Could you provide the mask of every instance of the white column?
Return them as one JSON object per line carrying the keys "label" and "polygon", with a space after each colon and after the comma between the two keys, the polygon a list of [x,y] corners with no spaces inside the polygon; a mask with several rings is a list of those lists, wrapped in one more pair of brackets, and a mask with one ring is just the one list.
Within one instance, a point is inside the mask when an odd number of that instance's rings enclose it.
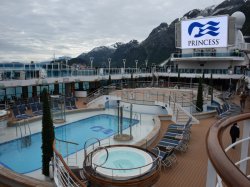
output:
{"label": "white column", "polygon": [[[242,160],[249,156],[248,155],[249,141],[244,141],[243,143],[242,141],[241,152],[241,156],[240,160]],[[250,133],[250,120],[245,120],[243,126],[242,139],[247,138],[249,137]],[[246,160],[245,162],[240,163],[240,170],[245,174],[246,174],[247,164]]]}
{"label": "white column", "polygon": [[211,160],[208,160],[207,173],[206,187],[215,187],[216,185],[216,178],[217,174],[216,171],[213,166],[211,162],[209,161]]}

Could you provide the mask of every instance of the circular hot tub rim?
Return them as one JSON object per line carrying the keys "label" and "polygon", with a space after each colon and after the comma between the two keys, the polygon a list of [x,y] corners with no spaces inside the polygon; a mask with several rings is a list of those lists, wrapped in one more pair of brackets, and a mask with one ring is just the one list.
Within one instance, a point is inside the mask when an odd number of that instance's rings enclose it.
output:
{"label": "circular hot tub rim", "polygon": [[[134,177],[140,176],[149,171],[153,165],[153,160],[152,155],[149,154],[143,150],[137,148],[131,147],[125,146],[127,147],[123,147],[119,146],[121,147],[110,147],[106,149],[99,150],[97,153],[92,156],[92,167],[95,168],[96,172],[107,177],[123,179],[124,180],[129,178]],[[122,166],[121,168],[114,166],[114,165],[114,163],[117,159],[117,157],[115,160],[111,159],[117,153],[123,153],[134,154],[135,157],[131,159],[126,161],[132,164],[132,166],[123,168]],[[101,163],[99,163],[101,158],[106,156],[105,161]],[[120,159],[118,156],[118,161],[125,158],[124,155],[120,155]],[[115,167],[105,166],[108,163]],[[122,164],[118,164],[119,166]],[[143,161],[141,160],[144,159]]]}
{"label": "circular hot tub rim", "polygon": [[[155,154],[148,150],[143,148],[132,145],[108,145],[110,146],[105,146],[105,148],[124,147],[128,147],[138,149],[145,152],[149,155],[150,155],[152,159],[151,166],[148,170],[140,175],[131,176],[127,177],[117,177],[104,175],[98,172],[93,168],[92,163],[92,159],[91,161],[91,165],[87,162],[89,162],[89,156],[96,154],[100,149],[90,152],[84,160],[83,165],[83,170],[86,175],[87,176],[85,177],[90,179],[90,181],[94,180],[94,182],[101,181],[105,181],[105,183],[118,183],[116,184],[122,183],[122,181],[126,180],[126,184],[128,182],[132,183],[140,181],[143,183],[148,180],[146,179],[151,177],[156,178],[155,179],[159,177],[160,173],[160,169],[161,167],[159,159]],[[149,164],[145,164],[145,165],[141,167],[144,167]]]}

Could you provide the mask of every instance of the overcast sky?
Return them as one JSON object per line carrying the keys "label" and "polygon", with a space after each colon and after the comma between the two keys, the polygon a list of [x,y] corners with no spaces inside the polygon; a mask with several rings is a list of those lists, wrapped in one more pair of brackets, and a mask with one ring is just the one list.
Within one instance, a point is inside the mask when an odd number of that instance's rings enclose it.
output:
{"label": "overcast sky", "polygon": [[39,0],[0,0],[0,62],[5,61],[20,61],[24,62],[48,60],[52,58],[55,52],[56,57],[61,56],[66,56],[75,57],[84,52],[89,52],[92,48],[103,45],[110,45],[116,42],[128,42],[134,38],[140,42],[148,36],[150,32],[162,22],[166,22],[169,24],[176,18],[181,17],[187,12],[195,8],[203,9],[208,6],[221,3],[224,0]]}

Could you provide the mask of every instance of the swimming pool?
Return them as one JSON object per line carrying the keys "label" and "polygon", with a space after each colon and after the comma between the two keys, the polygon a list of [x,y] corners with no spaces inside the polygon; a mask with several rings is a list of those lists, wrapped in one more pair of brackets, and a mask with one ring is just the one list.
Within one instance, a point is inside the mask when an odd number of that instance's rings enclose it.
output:
{"label": "swimming pool", "polygon": [[[59,139],[74,142],[79,144],[78,148],[77,146],[78,151],[84,148],[84,143],[89,139],[94,137],[100,139],[104,139],[108,137],[113,135],[117,130],[117,117],[112,115],[101,114],[71,123],[55,128],[55,137]],[[14,140],[1,144],[0,145],[0,164],[14,171],[22,174],[31,172],[35,170],[40,169],[42,164],[41,147],[41,133],[36,133],[31,136],[31,145],[24,147],[21,146],[23,140],[19,139]],[[123,125],[124,129],[129,127],[129,118],[123,118]],[[138,123],[138,120],[133,120],[132,125]],[[75,148],[69,151],[70,154],[75,152]],[[62,154],[65,158],[66,154],[66,151],[62,151]]]}

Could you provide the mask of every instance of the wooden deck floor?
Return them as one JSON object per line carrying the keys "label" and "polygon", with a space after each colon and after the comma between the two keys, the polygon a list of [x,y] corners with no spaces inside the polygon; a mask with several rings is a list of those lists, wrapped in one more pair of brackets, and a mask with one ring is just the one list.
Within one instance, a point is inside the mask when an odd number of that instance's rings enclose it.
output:
{"label": "wooden deck floor", "polygon": [[[189,144],[189,150],[185,153],[176,153],[177,158],[177,162],[172,168],[162,169],[161,176],[159,180],[153,187],[168,187],[166,186],[173,187],[205,187],[206,183],[207,168],[208,158],[206,150],[206,142],[205,144],[206,135],[208,131],[210,126],[218,120],[214,117],[215,118],[211,118],[200,120],[200,125],[193,125],[192,128],[191,138]],[[235,161],[240,159],[240,146],[236,146],[236,150],[229,150],[228,155],[231,160]],[[224,132],[223,139],[223,143],[224,147],[230,146],[231,141],[228,128],[225,134]],[[169,121],[162,121],[162,128],[160,136],[158,137],[153,146],[157,144],[158,141],[162,138],[163,134],[166,130],[169,123]],[[246,105],[245,112],[250,112],[250,99],[248,98]],[[240,102],[237,96],[233,101],[237,104]],[[240,122],[240,127],[242,133],[242,127]],[[248,174],[250,171],[250,167],[248,167]]]}

